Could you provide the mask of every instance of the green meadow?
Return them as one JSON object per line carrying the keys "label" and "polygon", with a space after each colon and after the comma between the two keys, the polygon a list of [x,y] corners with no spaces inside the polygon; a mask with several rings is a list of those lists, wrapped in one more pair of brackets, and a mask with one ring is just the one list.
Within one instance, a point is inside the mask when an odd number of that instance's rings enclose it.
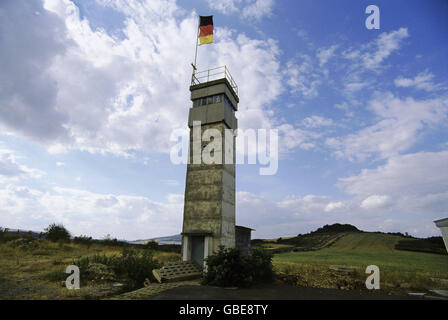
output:
{"label": "green meadow", "polygon": [[313,251],[280,253],[274,255],[273,262],[278,273],[295,274],[299,276],[306,274],[308,277],[305,282],[313,286],[318,286],[318,278],[327,277],[326,273],[330,266],[337,265],[355,268],[358,280],[367,278],[364,270],[370,265],[375,265],[379,267],[383,287],[390,288],[402,288],[429,289],[439,287],[431,278],[441,278],[448,279],[448,255],[395,250],[394,245],[404,237],[379,233],[349,233],[342,237],[330,247]]}
{"label": "green meadow", "polygon": [[323,265],[343,265],[358,268],[365,268],[369,265],[376,265],[382,270],[395,271],[418,272],[428,273],[440,276],[448,276],[448,255],[444,255],[406,251],[395,250],[394,245],[402,237],[393,235],[370,233],[363,233],[359,234],[349,234],[341,238],[331,247],[313,251],[284,253],[275,255],[274,260],[275,263],[293,263]]}

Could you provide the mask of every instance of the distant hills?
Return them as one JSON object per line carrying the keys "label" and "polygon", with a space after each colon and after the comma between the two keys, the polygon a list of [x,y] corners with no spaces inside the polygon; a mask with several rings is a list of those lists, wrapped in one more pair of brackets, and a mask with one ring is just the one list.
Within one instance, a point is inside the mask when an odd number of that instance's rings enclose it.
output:
{"label": "distant hills", "polygon": [[[401,238],[395,243],[395,249],[402,250],[424,252],[442,254],[446,254],[446,250],[443,241],[441,237],[432,237],[424,239],[417,238],[397,232],[393,233],[373,232],[365,232],[350,224],[344,224],[334,223],[336,224],[326,225],[306,234],[298,234],[297,236],[272,239],[252,239],[252,246],[259,247],[257,246],[266,247],[269,242],[269,247],[278,251],[291,251],[291,249],[309,250],[313,250],[330,246],[339,241],[344,235],[357,233],[370,234],[384,234],[398,236]],[[154,241],[161,245],[173,245],[177,246],[181,245],[182,237],[180,233],[176,235],[130,241],[125,241],[131,244],[145,244],[150,241]],[[38,238],[43,236],[41,232],[12,229],[7,229],[7,232],[16,234],[21,237],[31,235]],[[4,231],[4,228],[0,228],[0,231]]]}
{"label": "distant hills", "polygon": [[15,229],[7,228],[0,228],[0,232],[4,232],[6,231],[7,233],[16,234],[21,237],[23,237],[27,235],[30,235],[36,238],[43,238],[46,236],[41,232],[34,231],[28,230]]}
{"label": "distant hills", "polygon": [[326,225],[318,229],[307,234],[300,234],[294,237],[280,238],[267,240],[259,239],[255,239],[251,241],[253,247],[257,247],[267,249],[274,253],[303,251],[318,250],[332,246],[363,249],[367,249],[372,248],[376,250],[386,245],[388,250],[401,250],[439,254],[446,255],[447,253],[442,237],[432,237],[424,239],[413,237],[407,234],[403,234],[398,232],[393,233],[375,232],[365,232],[350,224],[337,224]]}
{"label": "distant hills", "polygon": [[134,244],[145,244],[150,241],[155,241],[159,244],[164,245],[171,245],[175,244],[176,245],[180,245],[182,240],[182,238],[181,234],[177,234],[177,235],[161,237],[159,237],[148,239],[141,240],[129,241],[127,242]]}

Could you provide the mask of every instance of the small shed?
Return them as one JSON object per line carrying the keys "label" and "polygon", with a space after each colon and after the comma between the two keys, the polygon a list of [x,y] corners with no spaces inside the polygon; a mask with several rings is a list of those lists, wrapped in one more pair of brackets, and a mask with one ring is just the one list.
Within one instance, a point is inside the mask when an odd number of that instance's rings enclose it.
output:
{"label": "small shed", "polygon": [[239,226],[235,226],[235,241],[236,247],[240,249],[243,254],[245,255],[249,254],[250,250],[251,242],[251,232],[256,230],[247,227]]}
{"label": "small shed", "polygon": [[441,231],[443,240],[445,244],[447,251],[448,253],[448,218],[444,218],[446,219],[442,219],[434,221],[434,222],[438,228],[439,227]]}

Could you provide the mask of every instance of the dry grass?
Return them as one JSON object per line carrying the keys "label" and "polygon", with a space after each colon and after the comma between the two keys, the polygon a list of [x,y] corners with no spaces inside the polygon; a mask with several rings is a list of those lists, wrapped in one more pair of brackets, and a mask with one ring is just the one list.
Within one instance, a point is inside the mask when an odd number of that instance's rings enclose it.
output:
{"label": "dry grass", "polygon": [[[65,272],[66,267],[72,264],[74,260],[84,257],[98,254],[110,256],[120,254],[123,250],[119,247],[113,247],[100,244],[93,244],[89,249],[86,245],[68,244],[62,245],[45,241],[39,241],[38,248],[28,249],[14,247],[7,243],[0,244],[0,299],[80,299],[93,298],[99,296],[107,291],[107,288],[100,284],[84,287],[79,290],[68,290],[65,286],[65,280],[68,275]],[[154,256],[162,263],[179,260],[181,256],[177,253],[165,252],[156,251]]]}
{"label": "dry grass", "polygon": [[[330,288],[334,288],[344,290],[366,290],[365,283],[367,276],[364,269],[358,268],[354,268],[354,273],[345,273],[332,270],[326,265],[316,265],[289,263],[275,263],[274,268],[279,279],[290,284],[307,287]],[[382,271],[380,278],[380,290],[386,293],[399,294],[405,294],[410,291],[421,291],[425,292],[431,289],[440,287],[440,285],[431,280],[431,274],[427,273],[404,272],[390,271]]]}
{"label": "dry grass", "polygon": [[[364,283],[368,275],[365,272],[365,268],[370,265],[377,265],[380,269],[380,277],[381,289],[388,293],[402,293],[412,291],[425,291],[431,289],[440,288],[440,284],[432,282],[431,278],[448,278],[448,256],[435,254],[394,250],[394,244],[401,238],[393,235],[366,233],[362,234],[350,234],[343,237],[330,247],[315,251],[282,253],[274,256],[274,263],[275,269],[280,278],[288,282],[293,282],[298,285],[327,288],[365,289]],[[352,275],[329,270],[330,265],[340,265],[352,268],[356,271]]]}

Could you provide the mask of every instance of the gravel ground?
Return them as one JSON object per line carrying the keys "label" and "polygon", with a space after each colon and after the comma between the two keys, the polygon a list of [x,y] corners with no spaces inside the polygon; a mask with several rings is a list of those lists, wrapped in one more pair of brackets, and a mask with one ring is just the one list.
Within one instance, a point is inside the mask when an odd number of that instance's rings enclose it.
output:
{"label": "gravel ground", "polygon": [[174,288],[153,296],[148,299],[153,300],[317,300],[412,300],[422,300],[423,298],[418,297],[389,295],[380,293],[364,291],[329,289],[318,288],[300,287],[284,284],[275,283],[273,284],[258,286],[246,289],[224,288],[205,286],[193,286],[187,285]]}

